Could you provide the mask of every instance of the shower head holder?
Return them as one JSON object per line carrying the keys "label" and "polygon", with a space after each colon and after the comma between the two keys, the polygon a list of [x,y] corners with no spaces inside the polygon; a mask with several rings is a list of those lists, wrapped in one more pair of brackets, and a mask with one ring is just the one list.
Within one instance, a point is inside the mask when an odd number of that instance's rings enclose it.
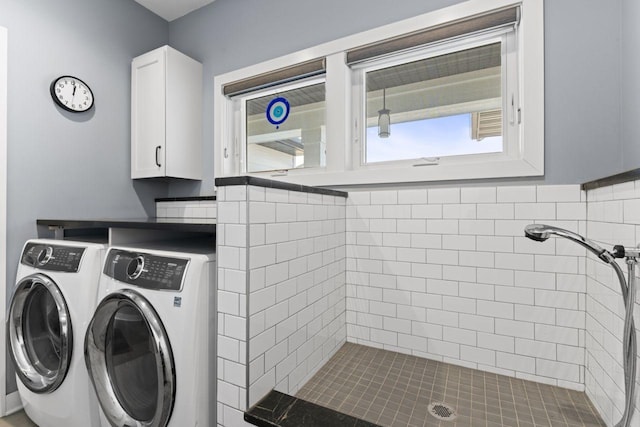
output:
{"label": "shower head holder", "polygon": [[619,258],[636,259],[640,257],[640,246],[636,248],[630,249],[626,248],[622,245],[615,245],[613,248],[612,254],[615,258]]}

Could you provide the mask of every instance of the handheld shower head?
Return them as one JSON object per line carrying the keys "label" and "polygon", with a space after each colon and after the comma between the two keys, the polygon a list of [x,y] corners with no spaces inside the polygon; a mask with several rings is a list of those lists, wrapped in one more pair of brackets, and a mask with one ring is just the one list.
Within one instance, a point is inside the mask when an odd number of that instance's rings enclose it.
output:
{"label": "handheld shower head", "polygon": [[535,241],[542,242],[546,241],[549,237],[549,231],[547,230],[547,226],[540,224],[530,224],[525,227],[525,236]]}
{"label": "handheld shower head", "polygon": [[[637,355],[636,332],[633,319],[635,296],[635,269],[638,252],[634,249],[627,252],[623,246],[615,245],[613,253],[604,249],[594,242],[570,231],[556,227],[543,224],[530,224],[525,227],[525,236],[533,240],[543,242],[553,235],[563,237],[573,241],[589,250],[614,269],[619,280],[625,307],[624,333],[623,344],[623,366],[625,378],[625,406],[622,419],[615,425],[621,427],[630,427],[634,409],[634,395],[636,372],[636,361]],[[628,269],[628,283],[620,267],[614,260],[614,256],[620,258],[626,257]]]}
{"label": "handheld shower head", "polygon": [[609,264],[613,262],[614,258],[611,253],[604,249],[594,242],[585,238],[585,237],[564,229],[544,224],[530,224],[525,227],[525,236],[533,240],[541,242],[545,241],[552,235],[566,238],[584,247],[596,255],[603,261]]}

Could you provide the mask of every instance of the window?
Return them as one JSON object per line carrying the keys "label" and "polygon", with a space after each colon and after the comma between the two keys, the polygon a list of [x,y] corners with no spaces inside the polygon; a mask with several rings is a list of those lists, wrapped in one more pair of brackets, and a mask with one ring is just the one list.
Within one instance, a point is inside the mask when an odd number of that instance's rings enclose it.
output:
{"label": "window", "polygon": [[456,5],[328,43],[216,77],[215,117],[216,177],[250,174],[281,179],[309,185],[341,185],[531,176],[542,175],[544,162],[544,102],[543,3],[538,0],[471,0]]}
{"label": "window", "polygon": [[442,157],[503,152],[503,113],[506,101],[503,95],[507,74],[503,69],[503,41],[499,39],[473,47],[465,47],[449,53],[435,54],[428,49],[422,53],[423,59],[415,59],[415,55],[401,55],[393,60],[384,60],[381,64],[361,68],[358,77],[363,79],[364,83],[356,87],[366,87],[362,120],[367,120],[363,141],[361,165],[369,165],[379,163],[410,160],[414,163],[429,159],[433,162]]}
{"label": "window", "polygon": [[251,173],[317,167],[323,167],[325,163],[325,83],[315,81],[289,85],[263,93],[237,98],[236,103],[244,118],[243,147],[246,151],[242,161],[246,161],[246,172]]}

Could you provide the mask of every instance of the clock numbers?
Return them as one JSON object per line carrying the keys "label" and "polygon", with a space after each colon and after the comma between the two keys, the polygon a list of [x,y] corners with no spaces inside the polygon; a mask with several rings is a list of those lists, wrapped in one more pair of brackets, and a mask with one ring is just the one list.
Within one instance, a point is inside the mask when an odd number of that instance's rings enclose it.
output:
{"label": "clock numbers", "polygon": [[56,103],[64,109],[73,112],[83,112],[92,108],[94,100],[93,95],[89,87],[79,79],[71,76],[63,76],[56,79],[51,83],[50,90],[52,97]]}

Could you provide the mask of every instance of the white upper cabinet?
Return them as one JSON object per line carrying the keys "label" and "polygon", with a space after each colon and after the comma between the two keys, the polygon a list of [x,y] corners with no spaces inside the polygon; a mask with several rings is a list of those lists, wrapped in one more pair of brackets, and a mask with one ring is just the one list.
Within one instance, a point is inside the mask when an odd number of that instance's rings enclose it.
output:
{"label": "white upper cabinet", "polygon": [[131,178],[171,177],[198,180],[202,180],[202,64],[168,46],[164,46],[132,59],[132,111],[131,134]]}

